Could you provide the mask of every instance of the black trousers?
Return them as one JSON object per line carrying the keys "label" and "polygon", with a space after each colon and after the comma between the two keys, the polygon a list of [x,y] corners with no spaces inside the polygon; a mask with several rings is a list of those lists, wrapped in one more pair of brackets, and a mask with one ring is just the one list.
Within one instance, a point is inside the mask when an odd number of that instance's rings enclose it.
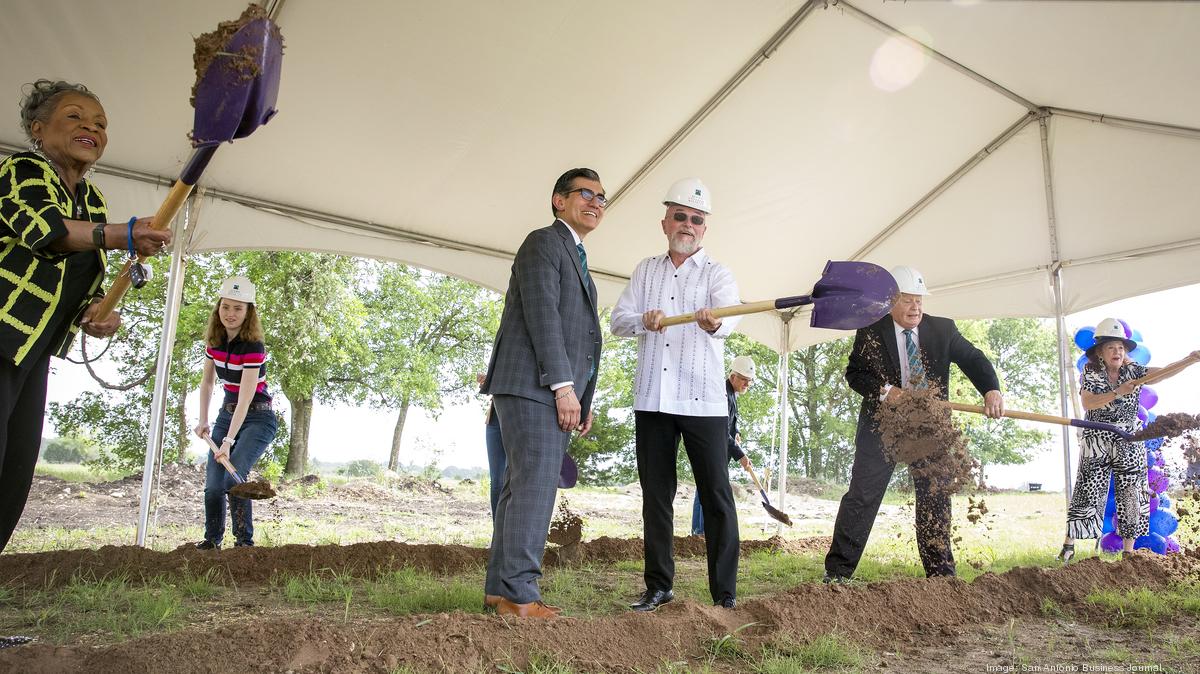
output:
{"label": "black trousers", "polygon": [[681,437],[694,473],[704,518],[709,587],[713,602],[736,597],[736,579],[740,544],[737,516],[728,474],[727,417],[696,417],[653,412],[635,411],[636,453],[639,479],[643,494],[645,581],[648,590],[670,590],[673,586],[674,567],[673,552],[673,503],[677,489],[676,458]]}
{"label": "black trousers", "polygon": [[[846,577],[852,576],[860,560],[882,500],[894,470],[894,465],[885,459],[878,435],[860,429],[856,439],[856,451],[848,490],[841,500],[835,523],[832,543],[825,560],[825,569],[828,574]],[[927,576],[954,576],[956,571],[951,545],[951,500],[949,495],[927,478],[913,475],[915,498],[915,520],[918,551]]]}
{"label": "black trousers", "polygon": [[18,367],[6,358],[0,357],[0,552],[5,548],[22,514],[30,488],[39,452],[46,403],[49,357],[48,353],[25,368]]}

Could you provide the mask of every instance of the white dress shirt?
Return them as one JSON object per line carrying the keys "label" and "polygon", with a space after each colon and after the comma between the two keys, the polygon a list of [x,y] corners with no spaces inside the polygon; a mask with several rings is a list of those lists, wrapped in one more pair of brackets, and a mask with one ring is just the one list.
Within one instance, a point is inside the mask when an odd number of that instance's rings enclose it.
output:
{"label": "white dress shirt", "polygon": [[638,337],[639,349],[634,392],[634,410],[692,416],[726,416],[728,412],[724,381],[723,339],[734,332],[739,317],[726,317],[717,331],[710,335],[694,323],[668,327],[661,333],[646,331],[642,321],[643,313],[657,308],[670,316],[740,303],[736,281],[728,268],[710,259],[704,249],[700,249],[676,268],[667,253],[645,259],[638,264],[611,314],[610,330],[618,337]]}

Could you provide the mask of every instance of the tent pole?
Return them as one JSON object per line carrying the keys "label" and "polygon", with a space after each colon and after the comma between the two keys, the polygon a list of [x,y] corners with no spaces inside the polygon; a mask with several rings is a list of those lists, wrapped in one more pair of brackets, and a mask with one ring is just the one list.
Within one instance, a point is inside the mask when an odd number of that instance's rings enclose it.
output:
{"label": "tent pole", "polygon": [[[1042,110],[1038,117],[1041,154],[1042,160],[1051,264],[1050,273],[1055,305],[1055,315],[1058,346],[1060,408],[1063,416],[1070,416],[1068,396],[1068,358],[1065,342],[1066,336],[1065,315],[1062,288],[1063,283],[1061,257],[1059,247],[1057,228],[1052,165],[1048,140],[1049,130],[1049,112]],[[1065,477],[1064,484],[1064,493],[1069,506],[1072,495],[1070,449],[1070,428],[1064,425],[1061,430]]]}
{"label": "tent pole", "polygon": [[1138,119],[1121,117],[1105,114],[1053,107],[1047,109],[1053,114],[1124,128],[1147,132],[1200,139],[1200,128],[1177,125]]}
{"label": "tent pole", "polygon": [[[1069,397],[1070,367],[1067,342],[1067,332],[1062,297],[1062,268],[1058,267],[1052,274],[1053,291],[1055,302],[1055,316],[1058,358],[1060,406],[1062,416],[1071,417]],[[1067,504],[1069,506],[1073,495],[1072,474],[1072,464],[1070,456],[1070,442],[1071,434],[1070,427],[1061,426],[1064,467],[1064,491]]]}
{"label": "tent pole", "polygon": [[[780,355],[781,371],[779,391],[780,395],[779,413],[780,417],[780,457],[778,471],[778,491],[776,507],[781,510],[785,510],[786,484],[788,469],[789,420],[788,412],[789,390],[790,348],[790,322],[795,315],[791,312],[781,314],[781,339],[779,351]],[[777,526],[777,535],[782,535],[784,525],[780,522]]]}
{"label": "tent pole", "polygon": [[136,538],[136,545],[145,546],[149,519],[151,490],[161,460],[172,353],[180,311],[185,263],[183,254],[185,246],[183,232],[189,229],[192,200],[184,205],[183,215],[175,220],[173,230],[173,246],[165,301],[163,325],[155,371],[155,378],[150,423],[142,482]]}

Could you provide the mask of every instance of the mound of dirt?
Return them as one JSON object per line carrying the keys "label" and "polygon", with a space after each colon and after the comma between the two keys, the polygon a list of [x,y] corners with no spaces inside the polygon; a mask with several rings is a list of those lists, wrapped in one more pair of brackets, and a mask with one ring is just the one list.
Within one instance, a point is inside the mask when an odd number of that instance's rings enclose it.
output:
{"label": "mound of dirt", "polygon": [[[105,546],[100,548],[0,555],[0,586],[13,587],[23,586],[51,587],[63,585],[76,575],[93,578],[124,574],[134,579],[206,573],[213,568],[223,577],[238,584],[265,583],[278,574],[302,575],[318,569],[367,577],[405,567],[417,568],[438,574],[453,574],[484,566],[488,556],[488,549],[454,545],[410,544],[388,541],[346,545],[287,545],[276,547],[238,547],[212,551],[200,551],[187,543],[170,552],[161,552],[135,546]],[[608,563],[643,559],[642,539],[601,538],[578,544],[578,558],[565,559],[561,548],[548,548],[544,558],[545,566],[558,566],[584,560]],[[780,551],[823,550],[830,544],[828,536],[785,542],[778,538],[742,541],[742,554],[760,550]],[[706,553],[703,537],[676,537],[675,542],[676,557],[703,557]]]}
{"label": "mound of dirt", "polygon": [[[172,672],[242,672],[252,665],[255,671],[333,672],[352,674],[412,670],[488,671],[498,666],[525,669],[533,656],[550,654],[576,671],[657,671],[666,662],[704,663],[714,640],[735,634],[746,653],[788,637],[798,641],[833,632],[852,635],[884,651],[905,643],[954,644],[957,637],[984,624],[1037,620],[1047,597],[1079,617],[1095,610],[1085,599],[1094,589],[1160,588],[1194,569],[1195,559],[1137,557],[1115,564],[1093,558],[1061,569],[1018,568],[1000,575],[986,574],[970,584],[951,578],[902,580],[858,586],[804,585],[776,596],[741,602],[733,611],[679,600],[651,614],[629,613],[594,619],[564,617],[552,621],[454,613],[349,622],[304,618],[239,621],[147,636],[105,646],[58,646],[34,644],[0,652],[0,669],[32,673],[70,671],[120,674],[160,670],[168,653]],[[213,658],[213,644],[236,644],[236,657]]]}

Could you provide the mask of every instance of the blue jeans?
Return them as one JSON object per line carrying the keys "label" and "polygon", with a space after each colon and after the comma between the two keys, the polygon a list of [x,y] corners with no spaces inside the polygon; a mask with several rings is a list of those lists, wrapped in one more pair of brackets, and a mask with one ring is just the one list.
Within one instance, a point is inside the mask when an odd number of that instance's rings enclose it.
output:
{"label": "blue jeans", "polygon": [[496,424],[486,424],[485,437],[489,467],[490,483],[490,501],[491,513],[494,518],[499,497],[503,484],[507,463],[500,426]]}
{"label": "blue jeans", "polygon": [[[231,450],[230,462],[244,480],[275,437],[278,423],[274,411],[269,409],[248,412]],[[224,466],[217,462],[210,449],[207,464],[204,496],[205,512],[205,540],[221,545],[225,530],[225,512],[227,493],[236,483]],[[228,504],[235,540],[235,546],[253,546],[252,503],[250,499],[228,496]],[[219,447],[227,433],[232,415],[222,407],[210,436]]]}
{"label": "blue jeans", "polygon": [[697,491],[694,497],[693,506],[693,511],[691,527],[691,535],[704,535],[704,527],[703,512]]}

